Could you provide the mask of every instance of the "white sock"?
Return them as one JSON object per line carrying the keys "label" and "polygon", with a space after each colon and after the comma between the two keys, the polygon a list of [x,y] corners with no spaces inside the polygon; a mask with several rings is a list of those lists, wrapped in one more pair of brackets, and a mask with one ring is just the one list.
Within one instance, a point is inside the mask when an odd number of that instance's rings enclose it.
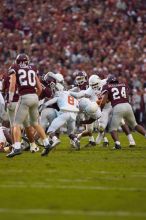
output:
{"label": "white sock", "polygon": [[135,142],[133,138],[132,134],[128,134],[130,135],[127,135],[127,137],[130,143],[131,142],[135,143]]}
{"label": "white sock", "polygon": [[35,143],[36,142],[32,142],[31,144],[30,142],[30,146],[35,148],[36,147],[37,147]]}
{"label": "white sock", "polygon": [[43,138],[43,142],[44,146],[46,146],[50,143],[49,142],[48,138],[44,139]]}
{"label": "white sock", "polygon": [[94,142],[95,142],[94,138],[95,137],[91,136],[89,137],[89,141]]}
{"label": "white sock", "polygon": [[59,139],[55,136],[53,136],[52,139],[53,143],[54,142]]}
{"label": "white sock", "polygon": [[107,137],[104,137],[103,142],[108,142],[108,141]]}
{"label": "white sock", "polygon": [[16,149],[20,149],[21,147],[21,142],[15,142],[13,146],[15,150]]}
{"label": "white sock", "polygon": [[115,144],[120,145],[120,142],[118,141],[116,141]]}

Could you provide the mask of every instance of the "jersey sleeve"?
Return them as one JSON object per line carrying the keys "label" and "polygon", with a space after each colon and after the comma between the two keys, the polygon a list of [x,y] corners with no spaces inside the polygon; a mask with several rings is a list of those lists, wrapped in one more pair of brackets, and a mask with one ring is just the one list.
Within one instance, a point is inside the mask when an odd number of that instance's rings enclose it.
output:
{"label": "jersey sleeve", "polygon": [[105,85],[102,87],[101,94],[102,95],[108,92],[108,85]]}
{"label": "jersey sleeve", "polygon": [[83,90],[79,92],[73,92],[69,91],[70,95],[78,99],[84,97],[85,97],[86,92],[84,91],[86,90]]}
{"label": "jersey sleeve", "polygon": [[9,75],[14,74],[16,74],[17,69],[18,69],[16,65],[15,64],[13,65],[8,69],[8,73]]}

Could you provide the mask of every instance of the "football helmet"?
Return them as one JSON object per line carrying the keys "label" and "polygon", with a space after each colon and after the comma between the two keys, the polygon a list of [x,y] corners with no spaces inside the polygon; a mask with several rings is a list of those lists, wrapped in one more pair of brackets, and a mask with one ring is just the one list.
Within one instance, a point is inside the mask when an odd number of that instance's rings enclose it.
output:
{"label": "football helmet", "polygon": [[95,113],[98,109],[98,106],[96,102],[91,102],[91,104],[86,106],[85,110],[89,115],[90,113],[90,115]]}
{"label": "football helmet", "polygon": [[87,98],[81,98],[79,101],[79,110],[83,112],[84,112],[87,106],[91,104],[91,101]]}
{"label": "football helmet", "polygon": [[30,60],[29,61],[29,56],[23,53],[22,54],[18,54],[15,61],[16,64],[24,64],[28,65]]}
{"label": "football helmet", "polygon": [[96,75],[92,75],[91,77],[90,75],[89,81],[89,85],[92,89],[97,90],[95,89],[99,89],[101,81],[100,77]]}
{"label": "football helmet", "polygon": [[59,75],[60,76],[55,76],[58,75],[53,73],[53,72],[47,72],[49,73],[45,74],[44,79],[45,83],[50,87],[53,93],[55,93],[57,91],[62,91],[64,90],[64,86],[61,82],[62,78],[64,82],[64,80],[62,75],[58,73]]}
{"label": "football helmet", "polygon": [[74,77],[75,75],[75,84],[79,87],[81,88],[79,89],[86,89],[86,88],[88,84],[88,76],[86,72],[84,71],[80,71],[78,70],[73,73]]}
{"label": "football helmet", "polygon": [[114,74],[112,74],[108,76],[107,83],[112,84],[120,83],[119,82],[117,78]]}
{"label": "football helmet", "polygon": [[98,119],[101,115],[101,111],[97,103],[95,102],[93,102],[87,98],[81,98],[79,101],[79,109],[80,111],[85,113],[91,116],[96,115],[96,112],[97,114]]}
{"label": "football helmet", "polygon": [[62,74],[58,73],[57,73],[53,76],[56,78],[57,82],[64,84],[64,78]]}

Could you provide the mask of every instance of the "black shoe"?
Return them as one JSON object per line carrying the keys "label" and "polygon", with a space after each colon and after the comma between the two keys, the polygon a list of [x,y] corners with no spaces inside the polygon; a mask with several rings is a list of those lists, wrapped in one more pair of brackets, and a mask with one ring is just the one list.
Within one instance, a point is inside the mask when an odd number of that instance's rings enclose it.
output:
{"label": "black shoe", "polygon": [[135,148],[137,146],[134,144],[130,144],[129,147],[131,148]]}
{"label": "black shoe", "polygon": [[96,142],[94,141],[89,141],[89,144],[92,146],[96,146]]}
{"label": "black shoe", "polygon": [[115,144],[115,147],[112,149],[117,149],[117,150],[121,149],[121,145]]}
{"label": "black shoe", "polygon": [[22,149],[13,149],[10,153],[6,155],[7,158],[11,158],[17,155],[20,155],[22,153],[21,150]]}
{"label": "black shoe", "polygon": [[44,149],[41,154],[41,156],[47,156],[48,154],[53,148],[49,143],[48,145],[44,147]]}
{"label": "black shoe", "polygon": [[103,147],[109,147],[109,142],[105,141],[107,142],[103,142]]}

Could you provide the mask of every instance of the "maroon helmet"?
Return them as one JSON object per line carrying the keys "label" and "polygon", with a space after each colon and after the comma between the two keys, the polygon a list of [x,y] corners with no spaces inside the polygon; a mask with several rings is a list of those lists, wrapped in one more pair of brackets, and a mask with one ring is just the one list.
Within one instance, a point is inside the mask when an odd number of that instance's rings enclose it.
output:
{"label": "maroon helmet", "polygon": [[119,81],[117,77],[113,74],[111,74],[108,76],[107,83],[110,84],[114,84],[119,83]]}
{"label": "maroon helmet", "polygon": [[16,64],[24,64],[28,65],[29,63],[29,59],[28,55],[27,55],[23,53],[22,54],[18,54],[15,61]]}
{"label": "maroon helmet", "polygon": [[52,77],[47,74],[45,74],[43,78],[43,84],[51,89],[51,90],[54,94],[56,90],[56,83],[57,83],[55,78]]}
{"label": "maroon helmet", "polygon": [[75,84],[81,89],[86,89],[86,88],[88,84],[88,77],[86,72],[85,71],[81,71],[77,70],[77,72],[76,70],[74,74],[75,76]]}

